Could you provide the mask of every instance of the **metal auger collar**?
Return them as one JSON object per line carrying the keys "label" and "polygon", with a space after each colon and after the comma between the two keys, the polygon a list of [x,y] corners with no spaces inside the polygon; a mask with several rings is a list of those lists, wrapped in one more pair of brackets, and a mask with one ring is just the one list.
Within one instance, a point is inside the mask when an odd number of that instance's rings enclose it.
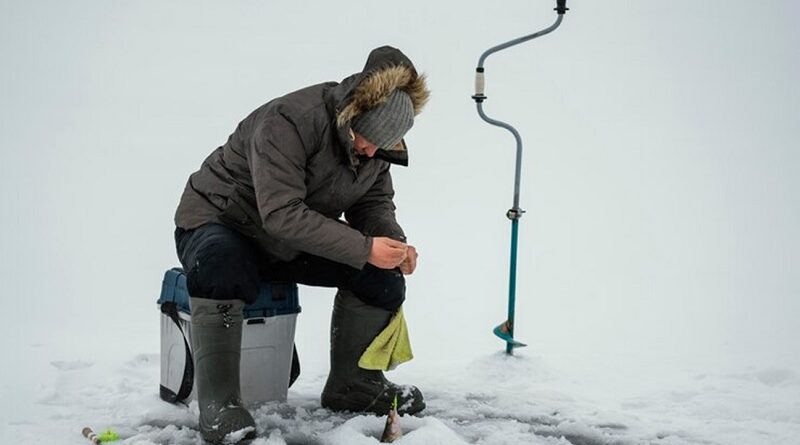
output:
{"label": "metal auger collar", "polygon": [[521,218],[525,212],[526,211],[520,208],[511,208],[506,214],[506,216],[511,220],[517,220],[521,219]]}

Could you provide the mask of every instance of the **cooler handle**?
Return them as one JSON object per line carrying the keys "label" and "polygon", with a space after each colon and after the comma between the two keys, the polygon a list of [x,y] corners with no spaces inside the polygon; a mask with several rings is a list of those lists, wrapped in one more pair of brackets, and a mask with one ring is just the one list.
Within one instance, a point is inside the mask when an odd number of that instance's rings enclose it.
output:
{"label": "cooler handle", "polygon": [[184,342],[186,354],[185,366],[180,388],[177,393],[162,385],[160,387],[160,397],[167,402],[174,403],[183,402],[191,393],[193,386],[193,381],[194,373],[192,352],[188,341],[179,321],[179,317],[176,303],[167,302],[161,304],[161,312],[167,315],[175,324],[181,333]]}

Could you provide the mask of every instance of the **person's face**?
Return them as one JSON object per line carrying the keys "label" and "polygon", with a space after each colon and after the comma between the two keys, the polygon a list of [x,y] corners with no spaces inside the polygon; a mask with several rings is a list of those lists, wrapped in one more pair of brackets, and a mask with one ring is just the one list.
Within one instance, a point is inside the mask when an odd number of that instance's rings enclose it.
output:
{"label": "person's face", "polygon": [[377,146],[369,141],[358,133],[353,131],[354,137],[353,142],[355,151],[357,155],[369,157],[369,158],[373,157],[377,150]]}

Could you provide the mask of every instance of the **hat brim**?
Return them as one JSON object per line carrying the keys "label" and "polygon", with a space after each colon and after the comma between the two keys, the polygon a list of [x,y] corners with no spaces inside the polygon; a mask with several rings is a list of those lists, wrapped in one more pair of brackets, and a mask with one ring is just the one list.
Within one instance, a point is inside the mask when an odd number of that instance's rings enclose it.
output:
{"label": "hat brim", "polygon": [[404,166],[408,166],[408,155],[407,146],[404,140],[402,140],[397,144],[395,145],[393,149],[389,150],[379,148],[375,153],[374,158],[380,159],[393,164]]}

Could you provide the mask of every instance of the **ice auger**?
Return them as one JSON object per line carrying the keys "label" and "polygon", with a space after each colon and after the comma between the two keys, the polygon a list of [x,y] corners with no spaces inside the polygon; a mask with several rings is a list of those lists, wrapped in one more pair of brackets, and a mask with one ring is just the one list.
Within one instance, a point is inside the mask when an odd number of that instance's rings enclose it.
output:
{"label": "ice auger", "polygon": [[522,140],[517,130],[509,124],[488,117],[483,110],[483,103],[488,97],[484,94],[485,80],[485,71],[484,64],[489,55],[547,34],[553,31],[559,27],[568,8],[566,6],[566,0],[557,0],[557,5],[554,9],[557,13],[557,19],[554,24],[547,28],[532,34],[523,36],[490,48],[481,55],[476,69],[475,86],[475,93],[472,97],[476,103],[478,113],[483,120],[492,125],[507,129],[512,133],[516,141],[516,161],[514,191],[513,206],[505,215],[511,220],[511,241],[508,307],[508,319],[493,329],[494,334],[506,342],[506,353],[510,355],[515,348],[523,347],[527,345],[514,339],[514,330],[516,278],[518,231],[519,221],[524,212],[519,205],[522,146]]}

